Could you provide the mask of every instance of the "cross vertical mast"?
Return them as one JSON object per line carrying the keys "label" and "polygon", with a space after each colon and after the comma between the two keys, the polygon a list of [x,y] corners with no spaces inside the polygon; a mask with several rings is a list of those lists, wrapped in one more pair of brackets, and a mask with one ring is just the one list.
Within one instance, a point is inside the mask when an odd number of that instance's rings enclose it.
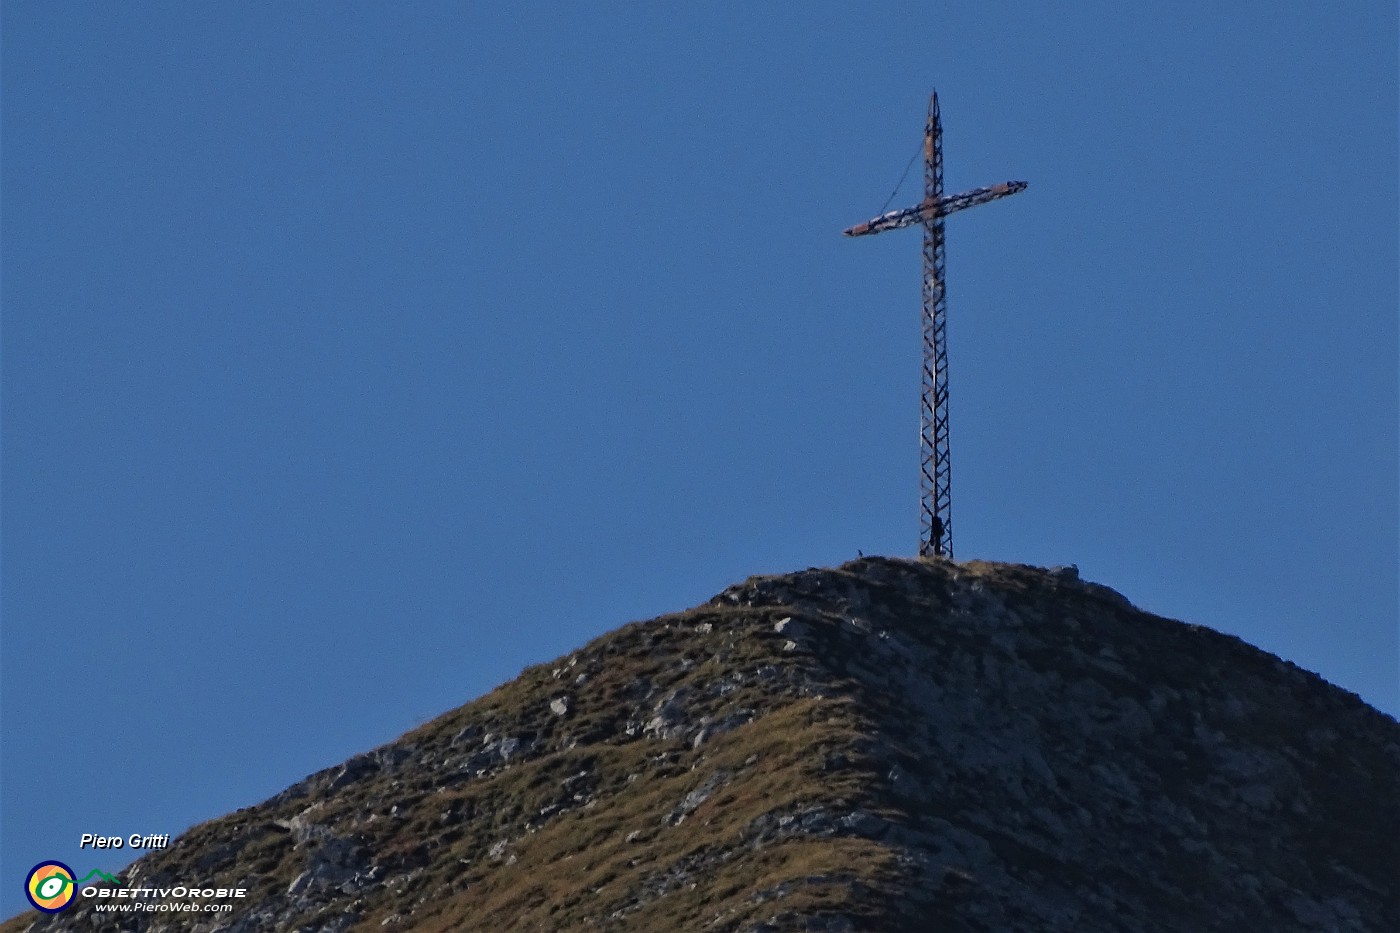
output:
{"label": "cross vertical mast", "polygon": [[[951,485],[948,362],[947,356],[944,230],[942,214],[931,212],[923,221],[922,343],[923,347],[921,415],[921,521],[920,556],[938,555],[952,558]],[[925,181],[925,204],[939,204],[943,197],[943,172],[939,104],[936,91],[931,94],[924,141]]]}

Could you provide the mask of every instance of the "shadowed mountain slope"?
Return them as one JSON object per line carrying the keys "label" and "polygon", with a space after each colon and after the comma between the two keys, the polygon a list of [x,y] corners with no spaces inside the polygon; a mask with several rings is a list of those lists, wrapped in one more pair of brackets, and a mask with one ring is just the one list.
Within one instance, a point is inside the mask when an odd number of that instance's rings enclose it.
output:
{"label": "shadowed mountain slope", "polygon": [[91,896],[56,916],[20,915],[3,930],[277,931],[620,930],[651,931],[1031,931],[1400,931],[1400,725],[1350,694],[1233,637],[1140,612],[1112,590],[1078,580],[1076,573],[1000,564],[867,558],[836,568],[749,579],[695,609],[625,626],[373,751],[305,779],[268,801],[195,827],[121,876],[127,889],[159,889],[181,884],[248,889],[230,914],[95,913]]}

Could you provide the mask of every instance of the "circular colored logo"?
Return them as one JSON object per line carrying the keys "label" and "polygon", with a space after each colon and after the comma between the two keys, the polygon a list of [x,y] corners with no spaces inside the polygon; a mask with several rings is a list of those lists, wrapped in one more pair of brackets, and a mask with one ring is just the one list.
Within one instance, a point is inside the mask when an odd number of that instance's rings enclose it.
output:
{"label": "circular colored logo", "polygon": [[27,875],[25,885],[26,895],[33,908],[46,913],[56,913],[68,908],[75,897],[74,873],[66,864],[56,861],[45,861],[35,866]]}

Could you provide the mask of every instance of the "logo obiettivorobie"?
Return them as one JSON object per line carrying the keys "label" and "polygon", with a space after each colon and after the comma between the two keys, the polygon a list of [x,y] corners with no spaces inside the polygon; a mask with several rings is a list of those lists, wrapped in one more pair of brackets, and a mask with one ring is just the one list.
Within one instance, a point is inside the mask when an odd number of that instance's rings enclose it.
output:
{"label": "logo obiettivorobie", "polygon": [[70,867],[60,861],[50,860],[40,863],[30,870],[25,881],[25,893],[32,906],[39,911],[47,913],[57,913],[70,906],[76,895],[77,885],[87,881],[95,875],[110,883],[121,884],[116,878],[96,870],[92,871],[83,879],[75,881],[75,874]]}

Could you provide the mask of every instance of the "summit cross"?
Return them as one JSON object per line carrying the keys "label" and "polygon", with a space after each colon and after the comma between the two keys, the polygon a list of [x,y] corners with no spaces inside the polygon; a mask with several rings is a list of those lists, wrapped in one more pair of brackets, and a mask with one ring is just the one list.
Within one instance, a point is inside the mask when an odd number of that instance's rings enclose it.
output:
{"label": "summit cross", "polygon": [[1026,181],[1010,181],[949,196],[943,194],[942,133],[937,92],[931,93],[924,140],[925,198],[917,205],[886,213],[845,230],[845,236],[858,237],[918,224],[923,226],[922,342],[923,346],[921,418],[921,523],[919,555],[953,557],[951,502],[951,458],[949,440],[949,398],[946,323],[947,315],[943,218],[952,213],[1018,193],[1027,187]]}

